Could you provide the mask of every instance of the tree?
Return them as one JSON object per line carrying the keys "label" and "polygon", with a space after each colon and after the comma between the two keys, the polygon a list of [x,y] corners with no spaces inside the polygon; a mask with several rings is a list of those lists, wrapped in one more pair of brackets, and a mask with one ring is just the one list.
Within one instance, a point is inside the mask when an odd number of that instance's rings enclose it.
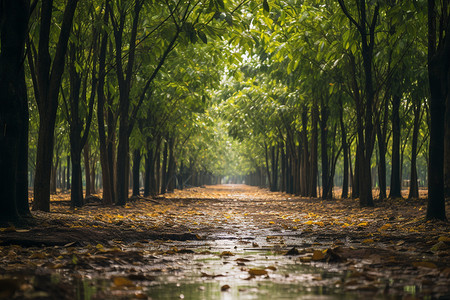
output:
{"label": "tree", "polygon": [[37,77],[33,82],[37,85],[35,88],[35,97],[38,104],[40,124],[39,125],[39,135],[37,151],[33,209],[35,210],[50,211],[50,181],[51,165],[53,156],[54,132],[61,80],[65,65],[64,62],[74,15],[78,0],[68,0],[63,13],[59,36],[53,61],[50,54],[50,38],[53,10],[53,0],[43,0],[41,6],[40,15],[39,38],[38,48],[31,66],[37,72],[33,75]]}
{"label": "tree", "polygon": [[24,51],[28,28],[29,8],[29,1],[24,0],[16,1],[1,1],[0,18],[0,37],[1,41],[0,56],[0,172],[0,223],[15,222],[21,217],[29,217],[27,175],[28,165],[27,161],[28,153],[28,108],[24,67]]}
{"label": "tree", "polygon": [[444,126],[450,123],[445,121],[446,105],[446,101],[448,107],[450,93],[449,93],[450,63],[450,20],[447,0],[443,1],[441,5],[437,5],[435,0],[428,0],[428,71],[430,91],[430,115],[431,119],[430,128],[429,160],[428,181],[428,204],[426,218],[429,220],[433,219],[446,220],[445,207],[444,176],[444,141],[445,131],[450,129]]}

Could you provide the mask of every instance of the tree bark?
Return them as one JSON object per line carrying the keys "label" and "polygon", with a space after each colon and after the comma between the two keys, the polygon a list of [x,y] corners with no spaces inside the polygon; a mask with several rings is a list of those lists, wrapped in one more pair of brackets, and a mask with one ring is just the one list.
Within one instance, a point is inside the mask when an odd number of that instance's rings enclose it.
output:
{"label": "tree bark", "polygon": [[135,149],[133,152],[133,163],[132,172],[133,178],[132,182],[133,182],[132,196],[140,196],[140,179],[139,179],[141,156],[140,149]]}
{"label": "tree bark", "polygon": [[399,95],[394,95],[392,101],[393,106],[392,113],[392,129],[393,133],[392,154],[392,167],[391,176],[390,193],[389,198],[401,198],[401,190],[400,157],[400,133],[401,135],[400,126],[400,117],[399,112],[401,99]]}
{"label": "tree bark", "polygon": [[341,138],[343,153],[343,176],[342,191],[341,198],[346,199],[344,198],[348,198],[349,177],[349,173],[348,148],[347,137],[346,130],[343,117],[343,105],[342,98],[340,98],[339,101],[339,117],[341,132]]}
{"label": "tree bark", "polygon": [[27,35],[29,8],[29,1],[23,0],[1,2],[2,8],[0,12],[0,38],[1,42],[0,63],[0,224],[5,224],[10,221],[14,222],[19,220],[19,216],[30,216],[28,205],[28,176],[27,172],[28,152],[28,106],[23,61],[25,42]]}
{"label": "tree bark", "polygon": [[[450,74],[450,40],[449,36],[450,28],[450,22],[448,22],[444,32],[444,28],[439,28],[440,32],[439,36],[444,40],[439,40],[439,46],[437,46],[436,31],[437,12],[435,0],[428,0],[428,70],[430,91],[431,95],[430,102],[430,115],[431,119],[430,126],[429,159],[428,182],[428,202],[426,218],[428,220],[436,219],[439,220],[446,220],[445,205],[444,178],[444,146],[445,124],[445,103],[448,96],[448,82]],[[448,16],[448,12],[442,8],[441,17],[445,20]]]}
{"label": "tree bark", "polygon": [[309,186],[308,188],[310,197],[317,197],[317,186],[318,164],[318,158],[317,160],[318,154],[318,130],[317,126],[318,120],[318,112],[317,105],[313,103],[312,112],[312,133],[310,157],[311,165]]}
{"label": "tree bark", "polygon": [[85,197],[91,195],[93,191],[93,187],[91,177],[90,158],[90,153],[89,144],[85,143],[83,151],[83,157],[85,169],[85,178],[86,184],[85,193]]}
{"label": "tree bark", "polygon": [[408,199],[416,198],[417,199],[419,198],[418,185],[417,166],[416,168],[417,162],[417,151],[418,139],[420,123],[420,118],[421,112],[419,103],[414,103],[414,119],[413,132],[411,149],[411,161],[410,184],[410,188],[409,192]]}

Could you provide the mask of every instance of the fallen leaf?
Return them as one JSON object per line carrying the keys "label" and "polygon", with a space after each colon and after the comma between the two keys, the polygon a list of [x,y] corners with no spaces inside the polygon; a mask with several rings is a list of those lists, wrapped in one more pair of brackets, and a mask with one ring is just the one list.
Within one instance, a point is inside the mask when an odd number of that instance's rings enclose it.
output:
{"label": "fallen leaf", "polygon": [[450,242],[450,237],[446,236],[440,236],[438,239],[439,242]]}
{"label": "fallen leaf", "polygon": [[251,269],[247,271],[249,272],[248,273],[252,276],[261,276],[266,275],[269,273],[265,270],[261,269]]}
{"label": "fallen leaf", "polygon": [[361,242],[361,243],[366,244],[372,243],[376,242],[372,239],[366,239]]}
{"label": "fallen leaf", "polygon": [[314,250],[314,252],[312,258],[313,261],[317,261],[325,259],[325,257],[324,253],[320,250]]}
{"label": "fallen leaf", "polygon": [[228,251],[223,251],[219,256],[223,257],[226,256],[224,257],[229,256],[234,256],[234,254],[232,252]]}
{"label": "fallen leaf", "polygon": [[221,288],[221,291],[228,291],[231,287],[230,286],[226,284],[227,285],[223,285]]}
{"label": "fallen leaf", "polygon": [[113,282],[116,287],[134,287],[135,285],[132,281],[124,277],[115,277],[114,279],[113,277]]}
{"label": "fallen leaf", "polygon": [[418,267],[429,268],[433,269],[437,269],[437,268],[436,264],[435,264],[431,262],[421,261],[423,262],[412,262],[413,266]]}

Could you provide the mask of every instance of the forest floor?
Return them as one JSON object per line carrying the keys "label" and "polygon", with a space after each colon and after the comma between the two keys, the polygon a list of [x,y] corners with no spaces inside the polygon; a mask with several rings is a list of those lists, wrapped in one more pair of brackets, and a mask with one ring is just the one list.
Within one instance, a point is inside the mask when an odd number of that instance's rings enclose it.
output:
{"label": "forest floor", "polygon": [[[450,223],[425,221],[426,201],[397,199],[376,202],[375,208],[360,208],[357,200],[347,199],[329,200],[303,198],[242,185],[219,185],[178,191],[155,198],[132,200],[124,207],[91,204],[75,210],[70,209],[68,195],[63,193],[52,198],[51,213],[33,212],[37,225],[30,228],[0,228],[0,299],[346,299],[450,299]],[[445,208],[450,212],[450,201]]]}

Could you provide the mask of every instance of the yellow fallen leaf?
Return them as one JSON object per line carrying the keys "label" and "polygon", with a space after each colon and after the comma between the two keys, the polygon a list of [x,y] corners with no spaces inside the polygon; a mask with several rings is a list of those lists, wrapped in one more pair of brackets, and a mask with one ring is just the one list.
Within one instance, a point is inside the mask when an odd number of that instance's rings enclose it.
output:
{"label": "yellow fallen leaf", "polygon": [[431,262],[421,261],[423,262],[412,262],[413,266],[418,267],[428,268],[435,269],[437,268],[436,264],[435,264]]}
{"label": "yellow fallen leaf", "polygon": [[307,225],[312,225],[313,223],[313,221],[307,221],[303,223]]}
{"label": "yellow fallen leaf", "polygon": [[387,223],[385,224],[378,229],[379,230],[385,230],[393,226],[392,225],[392,224]]}
{"label": "yellow fallen leaf", "polygon": [[368,223],[366,222],[362,222],[360,223],[356,226],[361,226],[359,227],[364,226],[368,226]]}
{"label": "yellow fallen leaf", "polygon": [[446,236],[440,236],[438,239],[438,241],[443,242],[450,242],[450,237]]}
{"label": "yellow fallen leaf", "polygon": [[375,241],[372,239],[366,239],[361,242],[364,244],[374,243]]}
{"label": "yellow fallen leaf", "polygon": [[219,255],[223,257],[224,256],[234,256],[234,254],[232,252],[228,251],[224,251]]}
{"label": "yellow fallen leaf", "polygon": [[265,270],[259,269],[251,269],[247,272],[251,275],[254,276],[261,276],[266,275],[269,273]]}
{"label": "yellow fallen leaf", "polygon": [[320,221],[313,223],[317,225],[319,226],[322,227],[324,226],[324,222]]}
{"label": "yellow fallen leaf", "polygon": [[114,279],[113,277],[113,282],[116,287],[133,287],[135,286],[133,282],[130,280],[124,277],[115,277]]}
{"label": "yellow fallen leaf", "polygon": [[312,255],[312,260],[315,261],[323,260],[325,257],[324,253],[320,250],[314,250],[313,257]]}

